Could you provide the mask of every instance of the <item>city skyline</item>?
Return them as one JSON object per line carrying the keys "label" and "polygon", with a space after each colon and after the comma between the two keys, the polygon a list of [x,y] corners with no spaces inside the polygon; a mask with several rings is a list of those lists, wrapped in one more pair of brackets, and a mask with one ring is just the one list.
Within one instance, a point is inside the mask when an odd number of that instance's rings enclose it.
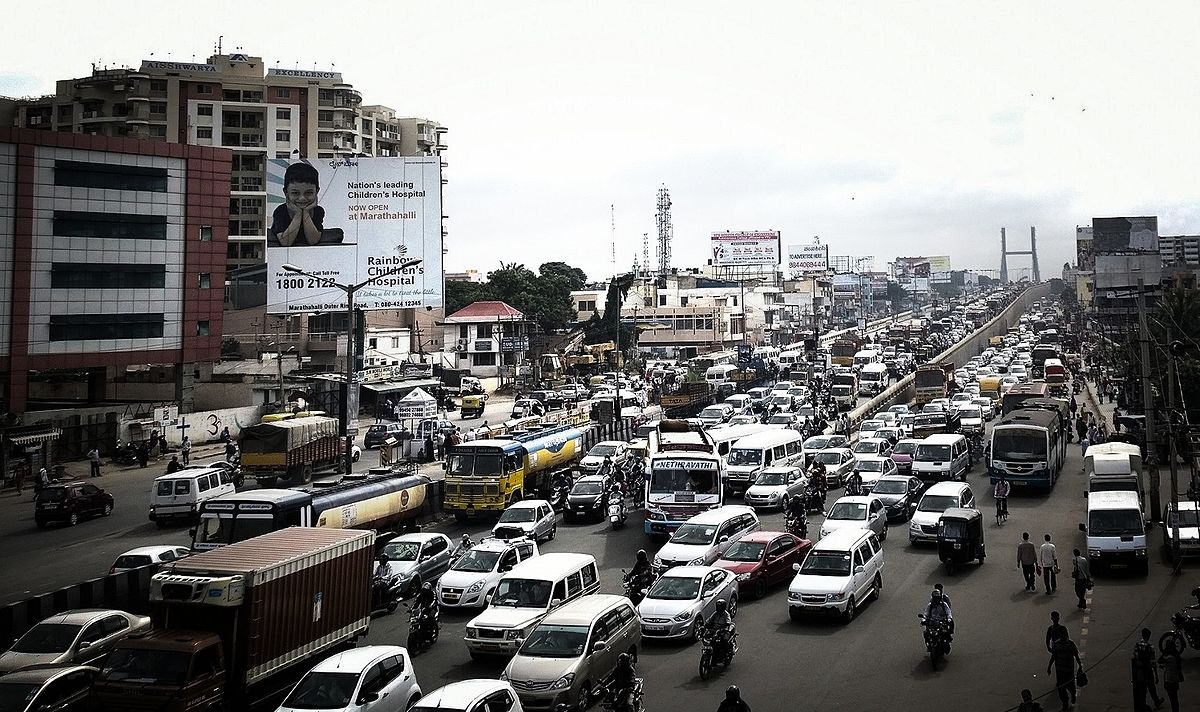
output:
{"label": "city skyline", "polygon": [[[260,55],[270,66],[335,69],[367,96],[385,99],[403,115],[430,116],[452,128],[454,139],[446,157],[447,270],[492,270],[502,262],[569,261],[599,279],[612,272],[611,205],[615,214],[617,269],[625,270],[642,251],[642,233],[654,234],[654,192],[665,183],[673,199],[675,266],[703,266],[711,231],[779,229],[784,247],[821,237],[833,254],[875,255],[877,271],[897,256],[950,254],[954,269],[998,270],[1001,226],[1018,245],[1036,225],[1042,270],[1049,277],[1074,256],[1074,228],[1099,215],[1158,215],[1161,235],[1200,233],[1187,178],[1200,146],[1180,141],[1200,98],[1190,79],[1195,61],[1160,51],[1183,43],[1200,10],[1178,2],[1148,8],[1074,3],[963,9],[931,5],[900,10],[880,3],[840,9],[770,4],[748,14],[710,3],[707,12],[628,3],[522,3],[497,16],[470,2],[439,9],[438,28],[395,35],[386,22],[331,37],[323,23],[295,23],[283,41],[273,9],[218,3],[215,10],[180,23],[169,7],[138,6],[139,26],[155,28],[153,37],[130,36],[116,15],[44,32],[29,8],[16,8],[13,21],[33,28],[4,47],[0,94],[16,96],[51,92],[56,79],[86,76],[92,64],[134,66],[146,58],[204,61],[221,35],[224,50]],[[397,18],[422,16],[420,4],[387,4]],[[316,16],[321,5],[301,2],[291,6],[295,17]],[[1027,262],[1010,259],[1010,270],[1019,275]],[[1121,43],[1116,37],[1154,39]]]}

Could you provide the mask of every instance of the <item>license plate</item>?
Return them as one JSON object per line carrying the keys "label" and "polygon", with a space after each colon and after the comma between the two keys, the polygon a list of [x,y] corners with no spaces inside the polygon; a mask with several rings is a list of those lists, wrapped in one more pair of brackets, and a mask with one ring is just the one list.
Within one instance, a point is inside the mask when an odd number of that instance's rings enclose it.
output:
{"label": "license plate", "polygon": [[662,632],[666,630],[666,626],[657,626],[647,625],[643,626],[644,630],[650,632]]}
{"label": "license plate", "polygon": [[483,650],[494,651],[498,651],[501,649],[499,645],[495,644],[483,644],[480,646]]}

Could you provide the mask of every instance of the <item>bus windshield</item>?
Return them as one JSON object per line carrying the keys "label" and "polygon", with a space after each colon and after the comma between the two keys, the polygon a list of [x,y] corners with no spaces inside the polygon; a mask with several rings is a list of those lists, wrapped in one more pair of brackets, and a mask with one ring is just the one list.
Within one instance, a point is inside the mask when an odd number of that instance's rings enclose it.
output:
{"label": "bus windshield", "polygon": [[992,445],[992,458],[1001,461],[1032,462],[1047,459],[1047,436],[1045,432],[1036,430],[1015,428],[1000,428],[993,430]]}
{"label": "bus windshield", "polygon": [[687,492],[699,495],[712,495],[717,493],[718,481],[718,473],[715,467],[709,469],[702,466],[712,464],[707,461],[696,462],[703,467],[673,466],[680,463],[671,463],[667,466],[653,465],[648,488],[651,494],[668,494]]}
{"label": "bus windshield", "polygon": [[201,522],[195,533],[195,545],[200,546],[226,545],[239,542],[274,531],[274,521],[272,516],[250,515],[243,514],[236,517],[207,515],[202,516]]}

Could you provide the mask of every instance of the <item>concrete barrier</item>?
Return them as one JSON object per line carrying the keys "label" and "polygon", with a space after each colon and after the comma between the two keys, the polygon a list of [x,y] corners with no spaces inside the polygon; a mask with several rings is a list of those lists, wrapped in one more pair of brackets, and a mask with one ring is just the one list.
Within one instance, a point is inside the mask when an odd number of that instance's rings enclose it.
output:
{"label": "concrete barrier", "polygon": [[150,579],[159,566],[151,565],[86,581],[32,597],[0,607],[0,650],[6,649],[30,628],[45,618],[57,613],[80,608],[112,608],[140,614],[148,614]]}
{"label": "concrete barrier", "polygon": [[[873,321],[867,323],[866,330],[867,333],[872,333],[888,326],[895,321],[904,321],[912,318],[914,314],[912,310],[898,313],[896,315]],[[819,345],[823,347],[831,345],[836,339],[844,335],[853,331],[858,331],[857,327],[854,328],[844,329],[828,333],[820,337],[818,340]]]}

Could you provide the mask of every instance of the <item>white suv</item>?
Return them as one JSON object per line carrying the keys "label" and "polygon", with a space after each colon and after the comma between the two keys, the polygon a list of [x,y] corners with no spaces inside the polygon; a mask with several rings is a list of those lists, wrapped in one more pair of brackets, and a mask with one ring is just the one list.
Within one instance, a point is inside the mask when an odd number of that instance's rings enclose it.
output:
{"label": "white suv", "polygon": [[805,612],[839,613],[848,623],[855,615],[859,604],[868,598],[878,598],[882,587],[882,572],[884,561],[882,545],[873,531],[862,529],[840,529],[821,539],[809,552],[802,563],[793,565],[796,574],[788,588],[788,607],[791,620],[799,620]]}
{"label": "white suv", "polygon": [[517,564],[539,555],[537,544],[528,539],[485,539],[458,558],[437,582],[437,599],[441,606],[450,608],[485,607],[499,580]]}

